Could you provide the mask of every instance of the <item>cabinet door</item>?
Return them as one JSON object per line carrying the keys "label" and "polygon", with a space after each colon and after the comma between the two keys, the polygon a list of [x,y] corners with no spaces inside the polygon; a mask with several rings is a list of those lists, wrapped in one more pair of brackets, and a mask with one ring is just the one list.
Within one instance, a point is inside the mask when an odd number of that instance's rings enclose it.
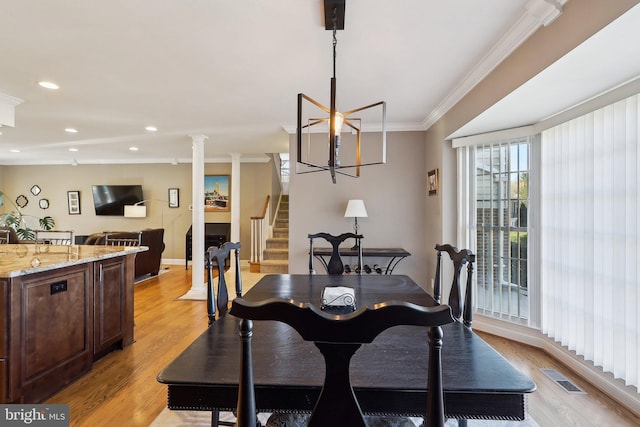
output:
{"label": "cabinet door", "polygon": [[16,278],[12,285],[13,303],[11,308],[15,315],[11,318],[17,321],[11,326],[11,337],[12,349],[7,364],[12,376],[17,374],[20,380],[11,382],[19,388],[13,390],[10,399],[31,402],[40,400],[89,370],[92,362],[91,292],[91,270],[86,263]]}
{"label": "cabinet door", "polygon": [[117,344],[122,348],[122,343],[124,328],[125,284],[125,267],[124,258],[120,257],[95,263],[94,297],[95,301],[94,310],[94,359],[99,358]]}

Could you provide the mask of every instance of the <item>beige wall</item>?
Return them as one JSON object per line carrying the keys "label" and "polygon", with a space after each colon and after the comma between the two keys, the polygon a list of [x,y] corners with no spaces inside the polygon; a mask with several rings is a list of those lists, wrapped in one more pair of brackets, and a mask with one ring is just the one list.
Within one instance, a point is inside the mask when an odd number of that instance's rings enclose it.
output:
{"label": "beige wall", "polygon": [[[441,180],[441,195],[427,199],[426,210],[423,217],[426,225],[427,247],[432,248],[438,242],[456,243],[457,210],[456,206],[457,182],[456,158],[450,142],[445,138],[475,117],[564,55],[640,1],[636,0],[570,0],[565,6],[562,15],[548,27],[543,27],[533,35],[428,130],[426,134],[426,159],[428,169],[439,168]],[[431,256],[427,261],[427,276],[432,278],[435,271],[435,260]],[[439,216],[442,221],[431,221]]]}
{"label": "beige wall", "polygon": [[[134,165],[23,166],[0,166],[0,189],[13,200],[21,193],[28,197],[30,203],[22,210],[25,214],[40,217],[47,215],[54,217],[57,229],[73,229],[78,236],[106,230],[134,230],[165,227],[165,248],[163,260],[183,261],[185,257],[185,234],[191,224],[191,212],[188,206],[192,204],[191,177],[191,165],[140,164]],[[261,211],[264,200],[271,190],[271,163],[242,163],[240,178],[242,188],[240,204],[241,234],[242,253],[242,259],[249,259],[250,250],[250,217],[256,215]],[[138,219],[112,216],[96,216],[93,203],[92,184],[142,184],[144,198],[153,200],[147,205],[147,217]],[[81,215],[68,215],[67,194],[69,190],[80,190],[81,202]],[[231,174],[231,163],[212,163],[205,165],[205,174]],[[179,188],[180,204],[179,208],[168,208],[166,201],[168,197],[168,188]],[[230,213],[205,213],[205,222],[230,222]],[[44,210],[37,207],[39,198],[48,198],[51,208]],[[36,198],[28,191],[35,183],[43,190]],[[8,211],[6,202],[0,212]],[[37,220],[33,227],[37,228]]]}
{"label": "beige wall", "polygon": [[[308,234],[322,231],[337,234],[353,231],[353,218],[343,218],[348,199],[363,199],[368,212],[368,218],[359,219],[360,231],[364,236],[363,247],[402,247],[411,252],[412,256],[400,262],[394,273],[409,275],[421,285],[426,284],[425,257],[433,255],[425,248],[425,227],[424,219],[426,192],[425,144],[423,132],[389,132],[387,136],[387,164],[362,167],[360,178],[337,176],[337,184],[332,183],[329,171],[296,175],[292,169],[289,189],[290,199],[289,272],[294,273],[308,273]],[[295,134],[290,139],[290,159],[296,159]],[[316,263],[316,269],[320,274],[323,268]]]}

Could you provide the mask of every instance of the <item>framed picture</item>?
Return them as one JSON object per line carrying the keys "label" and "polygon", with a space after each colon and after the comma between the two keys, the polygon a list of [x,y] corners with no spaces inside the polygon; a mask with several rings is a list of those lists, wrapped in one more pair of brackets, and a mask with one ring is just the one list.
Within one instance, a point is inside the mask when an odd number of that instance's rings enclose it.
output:
{"label": "framed picture", "polygon": [[168,207],[171,208],[178,208],[179,206],[179,189],[177,188],[169,188],[168,191]]}
{"label": "framed picture", "polygon": [[230,200],[229,196],[230,194],[229,175],[207,175],[205,178],[204,188],[205,194],[204,193],[205,200],[204,204],[205,208],[205,212],[226,212],[230,211]]}
{"label": "framed picture", "polygon": [[435,169],[428,172],[427,178],[428,194],[431,195],[436,195],[438,192],[438,169]]}
{"label": "framed picture", "polygon": [[78,215],[81,213],[80,204],[80,198],[79,191],[68,191],[68,209],[69,215]]}

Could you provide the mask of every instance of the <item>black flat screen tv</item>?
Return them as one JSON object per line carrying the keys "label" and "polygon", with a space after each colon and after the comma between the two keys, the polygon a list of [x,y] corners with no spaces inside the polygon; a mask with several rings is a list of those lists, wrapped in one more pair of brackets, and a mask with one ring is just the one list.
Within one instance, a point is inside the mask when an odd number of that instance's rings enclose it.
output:
{"label": "black flat screen tv", "polygon": [[124,216],[124,206],[134,204],[143,201],[142,185],[93,185],[92,188],[95,210],[96,215],[120,216]]}

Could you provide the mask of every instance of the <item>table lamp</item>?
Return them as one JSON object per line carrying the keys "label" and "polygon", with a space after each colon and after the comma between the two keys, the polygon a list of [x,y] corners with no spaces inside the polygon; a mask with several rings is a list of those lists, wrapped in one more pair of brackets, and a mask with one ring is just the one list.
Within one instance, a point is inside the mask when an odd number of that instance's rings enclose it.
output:
{"label": "table lamp", "polygon": [[344,217],[353,217],[355,222],[354,223],[354,228],[355,234],[358,234],[359,229],[358,222],[358,218],[364,218],[368,217],[366,209],[363,200],[355,199],[349,201],[345,212]]}

